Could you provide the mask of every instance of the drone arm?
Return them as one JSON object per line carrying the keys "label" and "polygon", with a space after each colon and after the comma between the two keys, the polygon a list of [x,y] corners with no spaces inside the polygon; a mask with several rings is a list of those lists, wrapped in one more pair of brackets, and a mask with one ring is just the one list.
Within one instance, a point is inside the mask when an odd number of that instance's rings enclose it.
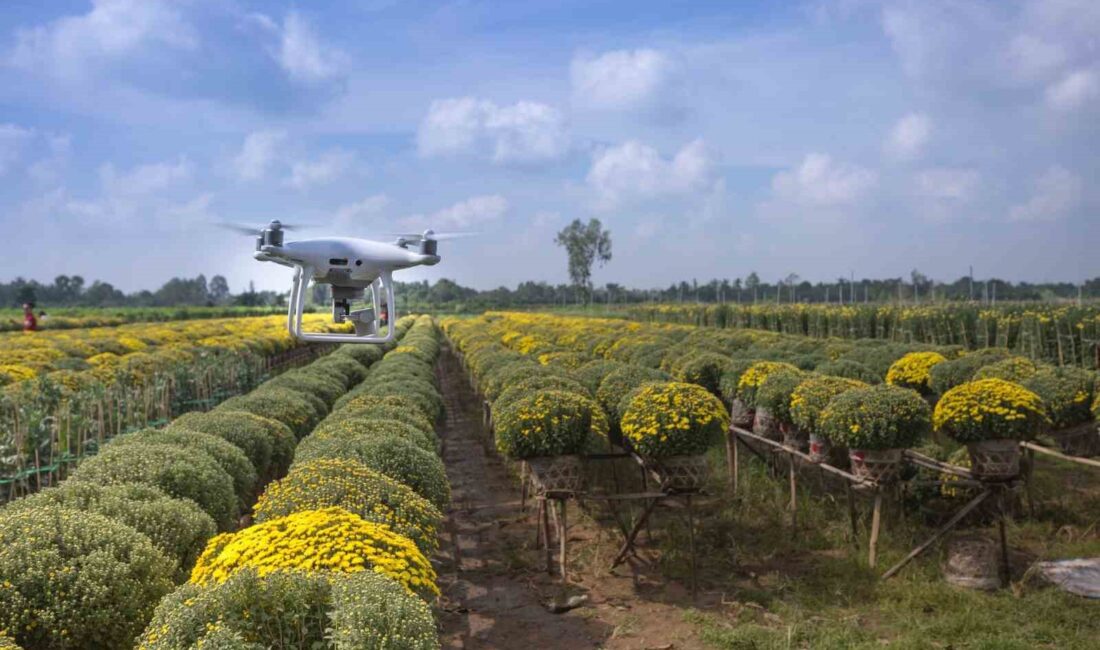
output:
{"label": "drone arm", "polygon": [[312,267],[296,266],[296,270],[288,314],[288,328],[291,334],[300,340],[310,342],[345,343],[362,343],[383,344],[394,340],[396,316],[394,289],[391,272],[385,271],[376,282],[372,292],[376,315],[378,311],[380,297],[380,288],[384,287],[386,293],[387,331],[383,336],[360,336],[349,334],[306,333],[302,329],[302,321],[306,297],[306,287],[312,274]]}

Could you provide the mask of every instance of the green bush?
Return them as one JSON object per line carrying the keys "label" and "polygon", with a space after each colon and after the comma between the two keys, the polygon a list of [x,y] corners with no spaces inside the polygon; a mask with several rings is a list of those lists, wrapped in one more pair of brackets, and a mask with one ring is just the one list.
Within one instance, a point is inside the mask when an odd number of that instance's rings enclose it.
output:
{"label": "green bush", "polygon": [[559,390],[567,392],[573,392],[591,398],[591,393],[584,386],[574,379],[552,375],[550,376],[535,376],[524,379],[504,390],[491,405],[493,409],[502,408],[510,402],[540,390]]}
{"label": "green bush", "polygon": [[[859,362],[847,359],[838,359],[820,364],[815,369],[816,374],[852,379],[868,384],[879,384],[883,382],[883,377],[864,364]],[[933,378],[939,366],[934,366],[933,371]]]}
{"label": "green bush", "polygon": [[572,377],[578,381],[588,390],[590,394],[594,395],[603,379],[613,371],[626,366],[622,362],[604,359],[598,359],[586,363],[578,368],[571,371]]}
{"label": "green bush", "polygon": [[[292,429],[284,423],[271,418],[244,411],[230,410],[217,410],[203,414],[203,423],[208,419],[219,424],[201,424],[205,429],[213,429],[217,426],[235,427],[241,430],[264,431],[270,439],[272,447],[270,469],[266,476],[278,476],[284,473],[292,461],[297,439]],[[216,431],[209,430],[204,432],[218,435]],[[223,436],[232,442],[231,436]]]}
{"label": "green bush", "polygon": [[303,440],[295,454],[296,460],[302,453],[302,445],[315,444],[315,441],[331,439],[362,439],[367,440],[387,436],[396,436],[406,439],[426,451],[435,452],[439,445],[433,433],[427,433],[411,424],[377,414],[363,414],[340,418],[331,418],[319,425],[312,435]]}
{"label": "green bush", "polygon": [[738,387],[741,376],[753,365],[760,360],[756,358],[734,358],[723,372],[719,382],[719,387],[720,397],[728,403],[737,397]]}
{"label": "green bush", "polygon": [[288,371],[265,382],[264,387],[281,387],[309,394],[322,400],[327,408],[347,391],[341,379],[326,375],[323,370],[310,367]]}
{"label": "green bush", "polygon": [[438,536],[443,516],[438,508],[407,485],[363,464],[352,456],[342,457],[333,456],[303,459],[295,465],[286,477],[269,485],[255,506],[255,522],[261,523],[306,510],[316,510],[336,506],[355,514],[370,522],[386,524],[396,532],[412,540],[427,557],[438,548]]}
{"label": "green bush", "polygon": [[312,574],[278,571],[259,578],[254,571],[242,570],[223,583],[209,586],[183,585],[161,602],[139,643],[142,650],[179,650],[183,648],[206,648],[227,638],[232,642],[227,648],[290,650],[327,647],[369,650],[436,650],[439,646],[435,622],[428,604],[387,577],[368,571],[351,574]]}
{"label": "green bush", "polygon": [[1039,370],[1038,366],[1032,360],[1019,356],[1013,356],[983,366],[974,373],[972,380],[995,379],[1018,383],[1025,381]]}
{"label": "green bush", "polygon": [[1081,368],[1067,367],[1042,369],[1021,383],[1024,387],[1038,395],[1045,405],[1047,414],[1055,430],[1073,427],[1091,421],[1093,417],[1090,407],[1096,394],[1098,377],[1096,373]]}
{"label": "green bush", "polygon": [[620,405],[627,396],[643,383],[657,381],[672,381],[672,376],[662,370],[631,365],[627,365],[608,374],[600,384],[596,392],[596,400],[610,419],[616,423],[621,420],[622,416]]}
{"label": "green bush", "polygon": [[329,355],[312,362],[308,367],[312,370],[327,374],[343,382],[345,389],[350,388],[364,380],[369,372],[358,361],[342,355]]}
{"label": "green bush", "polygon": [[251,501],[256,488],[257,478],[255,469],[242,451],[230,443],[218,437],[205,433],[183,430],[172,430],[146,429],[116,437],[109,443],[108,447],[143,443],[168,444],[205,452],[233,479],[234,492],[240,501],[243,511]]}
{"label": "green bush", "polygon": [[696,384],[677,382],[647,384],[634,395],[625,410],[621,425],[623,435],[640,454],[657,458],[674,456],[702,454],[723,435],[729,425],[729,417],[723,404],[713,393]]}
{"label": "green bush", "polygon": [[[375,437],[354,439],[348,442],[341,457],[356,460],[368,467],[407,485],[442,511],[450,503],[450,488],[442,460],[432,451],[427,451],[405,438],[395,435],[384,435]],[[314,447],[303,452],[292,466],[292,471],[296,465],[318,455],[320,448]],[[330,446],[326,451],[332,451]]]}
{"label": "green bush", "polygon": [[244,411],[260,416],[273,419],[286,425],[299,437],[306,435],[320,420],[322,416],[318,415],[314,407],[302,394],[286,389],[273,388],[267,391],[254,391],[248,394],[229,398],[215,408],[213,412],[236,411]]}
{"label": "green bush", "polygon": [[984,348],[944,362],[933,366],[930,372],[931,378],[930,383],[933,393],[941,395],[956,386],[972,380],[976,372],[983,367],[1003,360],[1012,355],[1004,348]]}
{"label": "green bush", "polygon": [[799,385],[808,378],[808,374],[802,371],[781,370],[769,374],[759,386],[756,397],[756,406],[767,410],[777,421],[787,424],[793,424],[791,409],[791,400],[792,394]]}
{"label": "green bush", "polygon": [[757,408],[757,398],[760,389],[769,376],[775,373],[802,373],[799,369],[791,364],[779,361],[760,361],[750,365],[739,377],[736,395],[748,408]]}
{"label": "green bush", "polygon": [[422,381],[413,379],[386,381],[366,386],[359,391],[359,395],[366,395],[382,397],[392,395],[403,396],[415,402],[420,410],[430,421],[435,422],[442,412],[443,403],[441,395],[432,385]]}
{"label": "green bush", "polygon": [[220,530],[229,530],[235,527],[239,513],[239,503],[233,491],[233,480],[210,455],[200,450],[187,449],[174,445],[143,442],[124,445],[108,445],[98,454],[83,461],[67,480],[84,481],[100,484],[139,483],[156,487],[173,497],[193,500],[214,520]]}
{"label": "green bush", "polygon": [[192,566],[208,540],[217,533],[216,523],[191,500],[170,497],[158,488],[140,484],[98,485],[86,482],[63,481],[59,486],[46,489],[8,504],[3,508],[4,512],[25,509],[38,509],[44,506],[56,506],[98,514],[127,525],[148,537],[156,547],[177,562],[177,582],[186,580]]}
{"label": "green bush", "polygon": [[260,385],[249,394],[254,395],[260,395],[268,392],[272,392],[287,397],[294,396],[307,402],[311,408],[315,416],[315,420],[323,419],[330,411],[328,404],[322,399],[313,393],[306,391],[292,389],[282,386],[274,385],[269,382]]}
{"label": "green bush", "polygon": [[[244,453],[260,476],[268,476],[271,470],[273,447],[273,440],[268,428],[264,423],[255,421],[258,416],[242,412],[196,412],[185,413],[173,421],[165,430],[172,431],[180,430],[200,432],[216,436],[234,445]],[[275,424],[285,429],[285,425],[268,420],[268,424]],[[292,436],[288,429],[286,433]]]}
{"label": "green bush", "polygon": [[496,445],[500,452],[511,458],[526,458],[578,454],[590,448],[594,439],[606,437],[608,427],[606,415],[595,401],[576,393],[549,390],[539,392],[514,401],[494,414]]}
{"label": "green bush", "polygon": [[825,409],[836,396],[853,389],[867,387],[866,383],[851,378],[827,375],[812,375],[804,378],[791,393],[789,407],[791,422],[801,430],[811,434],[820,435],[819,418]]}
{"label": "green bush", "polygon": [[497,398],[506,388],[530,377],[539,376],[560,376],[569,377],[568,369],[541,365],[532,359],[528,357],[507,364],[495,370],[485,381],[483,387],[483,392],[487,400],[491,402]]}
{"label": "green bush", "polygon": [[0,512],[0,629],[10,632],[21,646],[29,648],[89,649],[128,648],[147,623],[157,602],[172,589],[172,576],[177,564],[154,546],[150,539],[127,525],[98,514],[45,504],[38,507]]}
{"label": "green bush", "polygon": [[337,349],[333,354],[347,356],[361,364],[364,368],[368,368],[383,358],[383,353],[381,349],[374,345],[346,344]]}
{"label": "green bush", "polygon": [[721,378],[732,363],[732,359],[726,355],[712,352],[700,352],[689,356],[676,365],[675,374],[679,380],[701,386],[716,396],[721,396],[720,384]]}
{"label": "green bush", "polygon": [[[351,405],[335,412],[317,427],[323,429],[330,421],[337,420],[360,419],[376,419],[391,420],[410,425],[426,434],[429,440],[435,440],[435,427],[418,407],[399,406],[394,404],[379,403],[372,405]],[[403,401],[409,401],[405,396],[382,396],[382,400],[393,398]],[[378,396],[365,396],[374,399]]]}
{"label": "green bush", "polygon": [[834,443],[854,449],[879,450],[911,447],[931,432],[931,410],[927,402],[915,390],[883,384],[869,387],[852,389],[834,397],[821,415],[819,432]]}

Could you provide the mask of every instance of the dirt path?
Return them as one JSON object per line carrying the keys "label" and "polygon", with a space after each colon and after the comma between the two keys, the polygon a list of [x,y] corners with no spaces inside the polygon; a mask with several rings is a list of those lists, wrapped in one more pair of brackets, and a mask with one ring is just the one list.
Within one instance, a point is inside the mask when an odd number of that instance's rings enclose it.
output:
{"label": "dirt path", "polygon": [[[616,577],[604,570],[572,576],[568,594],[587,594],[587,605],[563,614],[550,614],[544,603],[562,598],[562,587],[545,572],[541,553],[535,548],[536,520],[532,505],[522,510],[519,484],[496,454],[485,452],[481,407],[455,356],[445,352],[437,370],[446,405],[446,420],[442,431],[443,455],[454,498],[447,516],[447,528],[437,560],[443,604],[441,641],[444,648],[491,648],[537,650],[548,648],[622,648],[664,650],[702,647],[684,616],[691,603],[683,588],[643,575],[628,567]],[[575,554],[607,533],[585,520],[570,526],[569,539]]]}

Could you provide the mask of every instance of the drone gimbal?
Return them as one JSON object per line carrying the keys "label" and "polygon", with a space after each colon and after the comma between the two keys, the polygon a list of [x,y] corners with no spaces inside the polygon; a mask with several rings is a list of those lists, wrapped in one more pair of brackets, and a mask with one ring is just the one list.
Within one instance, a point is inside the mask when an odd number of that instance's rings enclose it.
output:
{"label": "drone gimbal", "polygon": [[[314,269],[304,266],[296,265],[288,312],[288,329],[292,335],[303,341],[341,343],[366,343],[383,344],[394,340],[394,325],[396,317],[394,287],[390,271],[383,271],[370,287],[372,307],[351,311],[351,302],[363,297],[366,290],[358,287],[332,286],[332,319],[337,323],[352,322],[356,334],[343,334],[312,332],[303,332],[302,321],[306,299],[306,290]],[[380,326],[379,318],[385,308],[387,332],[379,336]]]}

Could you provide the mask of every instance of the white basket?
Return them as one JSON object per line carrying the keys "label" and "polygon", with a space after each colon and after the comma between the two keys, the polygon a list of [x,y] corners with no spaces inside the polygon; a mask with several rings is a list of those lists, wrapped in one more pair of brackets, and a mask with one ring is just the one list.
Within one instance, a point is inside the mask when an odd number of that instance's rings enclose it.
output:
{"label": "white basket", "polygon": [[1018,476],[1020,472],[1020,458],[1021,454],[1018,441],[1014,439],[995,439],[971,443],[967,445],[971,460],[971,471],[975,478],[989,481],[1009,480]]}
{"label": "white basket", "polygon": [[585,476],[583,459],[579,456],[573,455],[564,455],[560,456],[540,457],[525,459],[531,471],[532,481],[538,492],[558,492],[577,493],[583,490],[585,482]]}
{"label": "white basket", "polygon": [[852,474],[861,479],[879,484],[887,484],[896,480],[900,472],[903,449],[872,450],[850,449],[849,454]]}
{"label": "white basket", "polygon": [[662,488],[678,491],[696,491],[705,486],[710,471],[705,454],[685,455],[672,456],[654,460],[653,462],[662,478]]}

